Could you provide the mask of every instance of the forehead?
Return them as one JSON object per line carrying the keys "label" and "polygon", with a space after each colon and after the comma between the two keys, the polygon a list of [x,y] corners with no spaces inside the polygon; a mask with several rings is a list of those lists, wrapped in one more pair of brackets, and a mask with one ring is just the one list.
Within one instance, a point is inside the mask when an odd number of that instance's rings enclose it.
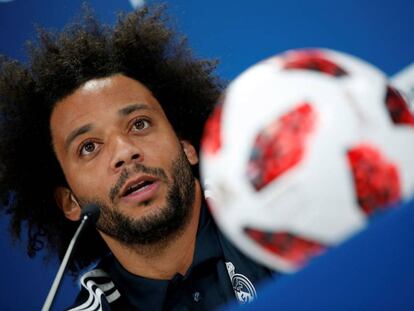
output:
{"label": "forehead", "polygon": [[[66,111],[70,109],[73,113],[78,112],[81,114],[89,110],[116,109],[123,105],[135,103],[146,103],[154,108],[154,109],[162,111],[161,107],[156,99],[152,94],[149,89],[138,81],[132,79],[122,75],[115,75],[106,78],[94,79],[88,81],[82,85],[71,94],[60,101],[55,106],[52,115],[62,110]],[[71,115],[67,115],[68,119]]]}
{"label": "forehead", "polygon": [[154,113],[156,113],[166,118],[163,110],[157,100],[152,94],[144,85],[137,81],[122,75],[116,75],[108,77],[90,80],[77,89],[71,94],[58,102],[52,112],[50,124],[53,140],[60,136],[65,136],[65,133],[76,127],[87,123],[104,121],[109,117],[114,115],[121,109],[126,106],[134,104],[144,104]]}

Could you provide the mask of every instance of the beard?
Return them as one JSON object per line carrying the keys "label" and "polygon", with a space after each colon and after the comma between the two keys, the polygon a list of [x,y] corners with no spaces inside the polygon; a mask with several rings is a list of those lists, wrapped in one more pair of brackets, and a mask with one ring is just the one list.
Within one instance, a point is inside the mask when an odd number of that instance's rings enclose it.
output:
{"label": "beard", "polygon": [[[180,155],[172,162],[172,182],[167,191],[165,206],[157,208],[157,212],[135,219],[124,214],[115,208],[108,205],[97,199],[90,199],[80,198],[79,202],[84,206],[88,204],[97,204],[100,208],[100,218],[95,226],[101,231],[127,246],[152,246],[165,243],[172,240],[182,232],[189,221],[192,213],[195,196],[195,179],[192,172],[191,167],[182,149]],[[168,179],[163,169],[159,168],[150,168],[140,164],[136,164],[133,171],[123,171],[118,181],[108,195],[112,203],[118,195],[120,190],[132,173],[142,173],[149,174],[162,180],[168,183]],[[140,203],[147,206],[150,201]]]}

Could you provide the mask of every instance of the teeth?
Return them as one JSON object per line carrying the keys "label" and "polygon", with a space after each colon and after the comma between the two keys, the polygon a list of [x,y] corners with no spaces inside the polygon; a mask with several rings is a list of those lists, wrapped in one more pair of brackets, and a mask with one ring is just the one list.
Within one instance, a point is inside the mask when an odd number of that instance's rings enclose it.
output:
{"label": "teeth", "polygon": [[136,191],[139,190],[146,188],[148,185],[152,183],[152,181],[143,181],[139,183],[132,186],[128,188],[125,194],[125,196],[131,194],[131,193]]}
{"label": "teeth", "polygon": [[129,191],[133,191],[139,188],[140,188],[140,187],[142,183],[140,183],[135,185],[134,185],[129,188]]}

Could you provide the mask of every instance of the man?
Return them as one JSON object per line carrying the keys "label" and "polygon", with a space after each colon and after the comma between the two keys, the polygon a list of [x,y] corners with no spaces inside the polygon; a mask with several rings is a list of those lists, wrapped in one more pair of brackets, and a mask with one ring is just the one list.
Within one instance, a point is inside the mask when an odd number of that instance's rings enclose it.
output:
{"label": "man", "polygon": [[195,59],[183,40],[165,25],[165,18],[160,8],[144,9],[120,18],[114,29],[100,26],[89,14],[81,24],[72,25],[59,34],[40,32],[40,43],[32,46],[27,67],[6,59],[1,62],[0,97],[3,118],[2,123],[0,182],[1,195],[12,218],[12,232],[19,238],[22,226],[26,222],[29,231],[28,254],[33,257],[45,244],[52,253],[57,252],[61,259],[76,227],[83,207],[91,203],[97,204],[102,212],[96,226],[98,230],[91,229],[82,236],[69,268],[75,273],[97,261],[97,267],[81,276],[82,289],[72,310],[164,310],[201,309],[210,310],[235,297],[241,302],[248,302],[256,296],[254,283],[270,275],[270,271],[252,262],[236,250],[217,230],[205,206],[201,187],[197,178],[198,148],[203,125],[221,89],[220,81],[212,74],[214,63]]}

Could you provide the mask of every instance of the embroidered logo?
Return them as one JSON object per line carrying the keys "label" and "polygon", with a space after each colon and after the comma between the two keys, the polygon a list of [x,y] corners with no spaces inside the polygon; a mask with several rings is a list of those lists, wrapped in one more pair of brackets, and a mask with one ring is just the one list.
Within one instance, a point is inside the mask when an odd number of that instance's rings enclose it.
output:
{"label": "embroidered logo", "polygon": [[245,275],[235,273],[235,269],[234,265],[230,262],[226,262],[226,266],[233,288],[236,297],[239,303],[244,304],[252,302],[257,296],[256,291],[253,285],[249,279]]}
{"label": "embroidered logo", "polygon": [[114,284],[110,279],[110,277],[104,270],[98,269],[94,269],[84,274],[81,278],[81,286],[88,291],[88,297],[86,301],[80,305],[67,311],[85,311],[102,310],[103,303],[102,302],[103,299],[110,303],[116,300],[121,296],[119,292],[116,288]]}

